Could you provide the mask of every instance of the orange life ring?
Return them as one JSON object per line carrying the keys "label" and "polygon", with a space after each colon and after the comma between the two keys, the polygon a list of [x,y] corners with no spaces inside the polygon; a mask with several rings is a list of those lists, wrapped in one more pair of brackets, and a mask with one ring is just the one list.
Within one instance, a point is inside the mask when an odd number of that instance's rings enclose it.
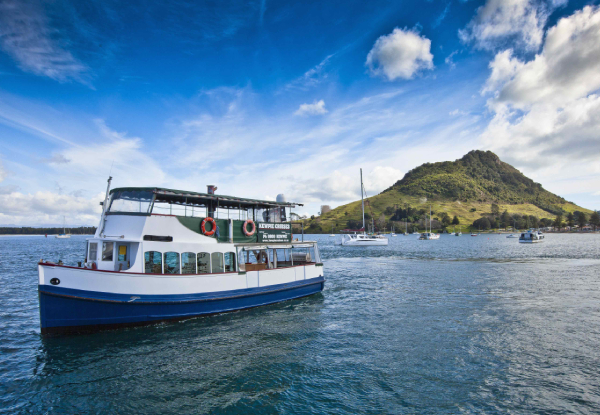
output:
{"label": "orange life ring", "polygon": [[[245,221],[243,225],[243,231],[246,236],[253,236],[256,230],[256,226],[253,220],[251,219],[249,219]],[[252,225],[252,227],[251,231],[248,231],[247,226],[248,224]]]}
{"label": "orange life ring", "polygon": [[[216,224],[215,220],[211,217],[207,217],[202,221],[201,226],[202,233],[207,236],[212,236],[216,231]],[[206,231],[206,223],[211,223],[212,227],[211,231]]]}

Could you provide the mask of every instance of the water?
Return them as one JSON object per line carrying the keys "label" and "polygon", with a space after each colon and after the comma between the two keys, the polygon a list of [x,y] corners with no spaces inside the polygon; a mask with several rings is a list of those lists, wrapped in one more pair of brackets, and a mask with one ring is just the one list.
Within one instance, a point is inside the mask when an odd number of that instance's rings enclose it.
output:
{"label": "water", "polygon": [[524,245],[500,235],[462,236],[443,235],[439,241],[417,241],[417,235],[391,237],[389,247],[339,247],[327,235],[310,237],[319,240],[327,279],[323,294],[261,308],[172,324],[85,335],[44,338],[40,337],[36,283],[36,262],[41,258],[73,264],[82,259],[85,238],[76,236],[68,240],[38,237],[0,237],[0,413],[225,413],[293,414],[404,413],[432,414],[467,413],[551,413],[600,413],[600,235],[548,235],[543,244]]}

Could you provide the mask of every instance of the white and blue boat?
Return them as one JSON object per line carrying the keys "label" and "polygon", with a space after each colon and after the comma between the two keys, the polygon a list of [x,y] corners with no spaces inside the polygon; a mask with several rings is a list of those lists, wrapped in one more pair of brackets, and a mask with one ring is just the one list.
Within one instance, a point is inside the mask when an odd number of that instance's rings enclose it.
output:
{"label": "white and blue boat", "polygon": [[275,201],[256,200],[215,194],[216,187],[210,185],[206,194],[160,188],[118,188],[110,191],[110,178],[100,223],[94,238],[87,239],[85,261],[74,267],[42,260],[38,264],[39,279],[38,285],[42,334],[69,332],[83,332],[172,321],[250,308],[311,295],[323,291],[325,280],[317,243],[292,240],[291,210],[300,204],[286,202],[282,195]]}

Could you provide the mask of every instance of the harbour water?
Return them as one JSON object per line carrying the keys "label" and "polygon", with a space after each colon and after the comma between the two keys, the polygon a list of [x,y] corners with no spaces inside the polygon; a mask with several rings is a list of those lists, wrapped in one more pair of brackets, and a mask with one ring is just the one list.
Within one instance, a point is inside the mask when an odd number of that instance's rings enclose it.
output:
{"label": "harbour water", "polygon": [[73,264],[82,259],[86,239],[80,235],[64,240],[36,236],[0,237],[0,413],[214,413],[301,414],[396,413],[441,414],[466,413],[600,413],[600,235],[549,234],[543,244],[525,245],[501,235],[482,235],[478,237],[444,235],[437,241],[418,241],[416,235],[393,237],[387,247],[340,247],[338,238],[319,235],[306,237],[319,240],[327,281],[323,294],[256,309],[170,324],[85,335],[42,338],[39,327],[36,262],[41,258]]}

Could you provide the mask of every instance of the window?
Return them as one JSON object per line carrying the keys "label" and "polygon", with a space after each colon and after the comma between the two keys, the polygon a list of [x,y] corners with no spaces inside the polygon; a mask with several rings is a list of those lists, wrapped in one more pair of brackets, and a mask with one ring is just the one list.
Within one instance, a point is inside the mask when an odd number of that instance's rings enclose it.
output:
{"label": "window", "polygon": [[145,273],[162,274],[162,253],[155,251],[149,251],[145,253]]}
{"label": "window", "polygon": [[189,252],[185,252],[181,254],[181,274],[196,274],[196,254]]}
{"label": "window", "polygon": [[246,257],[247,254],[244,252],[243,248],[240,248],[238,251],[238,270],[242,271],[246,271],[245,263]]}
{"label": "window", "polygon": [[98,244],[97,242],[91,242],[89,245],[89,260],[91,261],[95,261],[97,260],[97,256]]}
{"label": "window", "polygon": [[112,261],[113,259],[113,247],[114,243],[112,242],[103,242],[102,261]]}
{"label": "window", "polygon": [[113,194],[109,210],[107,211],[111,212],[141,213],[145,214],[149,213],[153,195],[152,191],[118,191]]}
{"label": "window", "polygon": [[215,252],[211,254],[212,269],[212,273],[220,273],[224,272],[223,258],[223,254],[218,252]]}
{"label": "window", "polygon": [[289,249],[276,249],[277,265],[278,268],[288,267],[291,266],[290,251]]}
{"label": "window", "polygon": [[210,254],[206,253],[199,253],[197,256],[197,273],[199,274],[210,273]]}
{"label": "window", "polygon": [[180,262],[179,253],[175,252],[165,252],[164,255],[164,274],[180,274]]}
{"label": "window", "polygon": [[224,254],[224,260],[225,272],[234,272],[235,270],[235,253],[233,252],[229,252]]}

